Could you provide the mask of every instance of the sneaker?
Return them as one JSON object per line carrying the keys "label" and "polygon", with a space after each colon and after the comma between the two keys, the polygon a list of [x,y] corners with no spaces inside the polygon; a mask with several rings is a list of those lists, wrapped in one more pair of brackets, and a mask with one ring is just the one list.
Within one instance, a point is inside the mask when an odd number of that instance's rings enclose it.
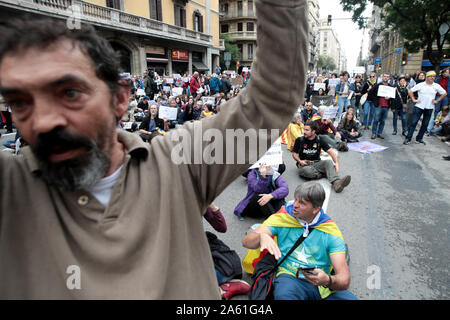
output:
{"label": "sneaker", "polygon": [[411,143],[410,140],[405,139],[403,143],[405,145],[409,145]]}
{"label": "sneaker", "polygon": [[374,134],[372,134],[371,139],[376,139],[377,136]]}
{"label": "sneaker", "polygon": [[443,156],[443,159],[449,161],[450,161],[450,156]]}
{"label": "sneaker", "polygon": [[377,133],[377,137],[381,139],[385,139],[384,138],[382,135],[378,134]]}
{"label": "sneaker", "polygon": [[224,291],[223,296],[226,300],[228,300],[232,297],[236,295],[240,295],[247,294],[250,290],[250,285],[246,282],[242,280],[233,279],[221,285],[220,288]]}
{"label": "sneaker", "polygon": [[334,189],[336,193],[338,193],[342,192],[345,187],[348,186],[351,180],[351,176],[348,175],[338,180],[334,181],[333,185],[333,189]]}
{"label": "sneaker", "polygon": [[372,130],[372,126],[370,125],[367,127],[369,131],[371,128]]}
{"label": "sneaker", "polygon": [[392,135],[397,135],[397,131],[393,131]]}
{"label": "sneaker", "polygon": [[422,140],[416,140],[416,144],[421,144],[426,145],[426,143]]}
{"label": "sneaker", "polygon": [[403,131],[402,134],[402,136],[406,137],[407,136],[407,132],[405,131]]}

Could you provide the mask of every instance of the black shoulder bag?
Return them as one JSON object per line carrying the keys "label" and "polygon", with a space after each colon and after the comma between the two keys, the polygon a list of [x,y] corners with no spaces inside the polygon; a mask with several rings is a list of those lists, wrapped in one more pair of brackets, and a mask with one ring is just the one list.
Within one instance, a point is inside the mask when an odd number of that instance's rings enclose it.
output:
{"label": "black shoulder bag", "polygon": [[[277,263],[277,261],[273,255],[269,253],[265,254],[257,264],[255,268],[254,272],[252,276],[252,285],[249,294],[249,300],[273,300],[273,285],[275,273],[278,268],[287,258],[306,238],[302,235],[296,242],[286,255]],[[311,228],[308,235],[315,229]]]}

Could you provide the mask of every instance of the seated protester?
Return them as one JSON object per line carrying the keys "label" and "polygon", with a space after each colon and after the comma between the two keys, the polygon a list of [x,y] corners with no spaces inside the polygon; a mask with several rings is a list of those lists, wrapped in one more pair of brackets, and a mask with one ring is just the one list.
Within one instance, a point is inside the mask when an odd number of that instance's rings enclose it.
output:
{"label": "seated protester", "polygon": [[209,116],[213,115],[215,113],[212,110],[212,106],[209,104],[205,104],[205,107],[204,105],[203,110],[200,116],[200,119],[202,119]]}
{"label": "seated protester", "polygon": [[442,132],[443,129],[445,124],[448,126],[449,118],[449,106],[447,105],[448,106],[443,106],[442,110],[439,112],[434,122],[434,127],[429,131],[431,132],[427,135],[433,135]]}
{"label": "seated protester", "polygon": [[302,110],[301,114],[302,118],[302,122],[305,123],[312,119],[312,118],[317,111],[317,110],[313,108],[313,103],[311,102],[307,102],[304,109]]}
{"label": "seated protester", "polygon": [[359,142],[358,137],[359,139],[362,135],[359,131],[359,127],[357,123],[354,119],[355,118],[353,108],[349,108],[345,114],[345,116],[341,121],[337,129],[341,136],[343,141],[352,142]]}
{"label": "seated protester", "polygon": [[261,165],[259,169],[252,169],[248,175],[248,192],[244,199],[235,207],[234,214],[242,220],[244,216],[248,216],[258,218],[265,218],[278,211],[283,206],[285,202],[284,198],[289,194],[288,184],[283,179],[278,172],[274,171],[271,166],[267,166]]}
{"label": "seated protester", "polygon": [[142,100],[140,101],[139,102],[136,109],[138,111],[143,112],[147,110],[149,110],[149,100],[150,100],[148,96],[144,96]]}
{"label": "seated protester", "polygon": [[[297,164],[300,177],[308,179],[318,179],[325,177],[330,181],[336,193],[340,193],[351,182],[351,177],[348,175],[341,179],[338,174],[340,169],[337,155],[335,153],[321,136],[316,135],[317,126],[315,121],[310,121],[305,124],[304,131],[304,136],[297,139],[294,145],[292,155]],[[333,160],[333,162],[326,160],[321,160],[320,155],[322,149],[330,155]]]}
{"label": "seated protester", "polygon": [[175,128],[178,123],[178,120],[182,113],[181,108],[178,107],[175,99],[174,98],[170,98],[169,101],[169,107],[173,108],[177,108],[177,120],[170,120],[169,123],[168,128],[170,129]]}
{"label": "seated protester", "polygon": [[203,104],[202,100],[197,100],[196,104],[195,105],[193,110],[194,116],[194,120],[199,120],[203,109]]}
{"label": "seated protester", "polygon": [[[342,234],[334,221],[322,209],[326,194],[321,184],[316,182],[302,183],[295,191],[294,200],[290,202],[277,213],[271,216],[259,227],[245,236],[242,241],[243,246],[250,249],[267,250],[278,259],[287,254],[294,244],[302,235],[306,236],[305,240],[289,255],[278,269],[275,275],[274,286],[274,300],[353,300],[357,299],[351,292],[347,291],[350,283],[350,274],[346,259],[346,247]],[[277,236],[277,243],[272,237]],[[308,271],[303,268],[314,268]]]}
{"label": "seated protester", "polygon": [[178,124],[181,125],[188,121],[193,121],[194,119],[194,107],[189,104],[187,104],[185,109],[180,115],[180,116],[178,120]]}
{"label": "seated protester", "polygon": [[300,113],[296,113],[293,118],[288,127],[288,140],[287,149],[292,152],[293,147],[296,139],[301,136],[303,136],[304,125],[302,121],[302,116]]}
{"label": "seated protester", "polygon": [[156,129],[167,131],[168,129],[168,122],[167,120],[159,119],[158,116],[158,108],[156,104],[152,104],[150,107],[150,114],[144,118],[142,122],[139,127],[139,132],[141,137],[144,141],[148,142],[153,131],[158,130]]}
{"label": "seated protester", "polygon": [[341,136],[334,125],[331,119],[326,120],[322,118],[325,112],[325,106],[320,106],[317,113],[313,117],[311,120],[315,122],[317,127],[316,134],[318,135],[333,148],[337,149],[339,151],[348,151],[348,147],[347,147],[346,143],[341,141]]}

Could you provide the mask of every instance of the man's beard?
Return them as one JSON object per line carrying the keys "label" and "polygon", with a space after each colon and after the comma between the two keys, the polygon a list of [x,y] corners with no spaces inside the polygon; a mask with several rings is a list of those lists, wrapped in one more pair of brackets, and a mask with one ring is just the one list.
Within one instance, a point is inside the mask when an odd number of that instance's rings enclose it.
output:
{"label": "man's beard", "polygon": [[[41,172],[41,177],[50,185],[54,186],[62,191],[68,191],[72,192],[80,190],[86,190],[94,185],[104,177],[110,165],[110,158],[109,153],[105,151],[106,137],[110,136],[109,132],[105,131],[99,136],[103,136],[101,141],[93,141],[83,136],[70,133],[62,128],[59,127],[47,133],[41,134],[37,137],[36,142],[32,148],[33,152],[38,159]],[[54,163],[49,161],[49,157],[55,150],[55,146],[61,147],[67,150],[81,148],[87,150],[74,158]]]}

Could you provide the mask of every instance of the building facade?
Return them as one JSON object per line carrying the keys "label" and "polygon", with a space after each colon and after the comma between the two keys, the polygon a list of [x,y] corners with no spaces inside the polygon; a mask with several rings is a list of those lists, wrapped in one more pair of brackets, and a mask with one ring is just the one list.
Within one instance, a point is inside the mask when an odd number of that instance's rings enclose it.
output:
{"label": "building facade", "polygon": [[122,71],[140,75],[144,70],[153,69],[161,75],[176,73],[191,73],[196,70],[203,72],[211,73],[214,65],[218,63],[220,52],[224,48],[219,36],[219,0],[85,0],[0,0],[0,19],[4,20],[14,17],[21,17],[26,13],[34,15],[42,15],[66,20],[68,27],[76,28],[79,24],[87,23],[93,25],[99,33],[109,41],[114,49],[120,53]]}
{"label": "building facade", "polygon": [[257,34],[256,30],[257,18],[256,20],[255,1],[253,0],[220,0],[220,33],[228,36],[237,46],[239,50],[241,59],[239,61],[239,65],[245,67],[251,67],[251,65],[255,56]]}
{"label": "building facade", "polygon": [[319,40],[320,12],[319,0],[308,0],[308,13],[309,35],[309,62],[308,67],[309,71],[317,70],[317,64],[319,52],[318,44]]}
{"label": "building facade", "polygon": [[321,19],[320,22],[318,41],[318,51],[319,55],[328,56],[332,58],[335,63],[337,70],[341,69],[343,62],[341,55],[341,47],[336,31],[332,27],[327,24],[327,19]]}
{"label": "building facade", "polygon": [[[374,65],[375,71],[379,73],[386,72],[394,75],[407,74],[405,73],[413,74],[422,70],[426,71],[435,69],[429,61],[423,49],[416,53],[409,53],[404,46],[404,41],[398,30],[384,27],[381,18],[382,8],[374,6],[372,11],[372,15],[369,24],[371,28],[369,32],[370,38],[368,64]],[[444,56],[444,62],[441,66],[441,68],[450,66],[450,56]]]}

